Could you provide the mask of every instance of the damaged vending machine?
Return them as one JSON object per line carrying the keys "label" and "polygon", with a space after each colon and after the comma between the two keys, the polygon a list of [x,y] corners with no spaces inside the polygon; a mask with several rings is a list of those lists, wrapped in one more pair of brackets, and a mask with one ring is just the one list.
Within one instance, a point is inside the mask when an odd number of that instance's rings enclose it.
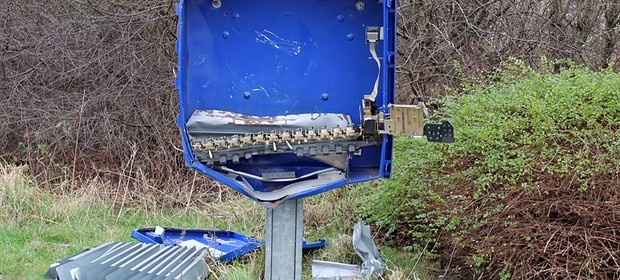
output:
{"label": "damaged vending machine", "polygon": [[235,0],[181,0],[177,6],[178,22],[178,75],[176,81],[180,104],[178,122],[181,132],[185,160],[188,166],[267,207],[266,244],[266,279],[300,279],[303,198],[354,183],[390,177],[392,157],[392,136],[398,134],[425,136],[431,141],[448,142],[453,141],[452,126],[448,123],[424,125],[423,108],[415,105],[394,105],[396,53],[396,0],[273,0],[257,1]]}

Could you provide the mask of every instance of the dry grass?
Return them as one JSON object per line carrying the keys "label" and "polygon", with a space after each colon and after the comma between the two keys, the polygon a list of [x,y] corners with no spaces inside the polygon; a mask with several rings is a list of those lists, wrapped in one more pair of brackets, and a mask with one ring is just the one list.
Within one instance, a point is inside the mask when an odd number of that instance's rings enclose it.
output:
{"label": "dry grass", "polygon": [[[182,204],[178,207],[169,207],[148,196],[124,205],[109,199],[114,197],[99,191],[109,189],[111,183],[96,179],[72,193],[62,194],[58,191],[53,193],[40,187],[36,181],[27,175],[27,166],[0,166],[0,244],[6,253],[7,261],[0,263],[0,279],[29,279],[38,277],[46,271],[46,267],[53,262],[82,250],[109,241],[130,241],[129,234],[133,228],[159,226],[194,228],[224,229],[236,231],[259,238],[264,238],[264,208],[248,199],[231,193],[226,194],[224,199],[206,204]],[[305,203],[307,223],[305,230],[308,240],[313,241],[319,237],[327,238],[330,246],[304,255],[304,279],[310,279],[311,259],[328,260],[349,263],[360,263],[350,244],[350,236],[355,218],[338,209],[352,208],[354,196],[351,190],[338,190],[333,193],[307,199]],[[254,252],[239,260],[228,264],[211,263],[212,279],[261,279],[264,269],[264,256],[262,251]],[[384,279],[410,279],[421,272],[425,273],[422,265],[412,264],[418,256],[394,248],[380,247],[388,264],[388,272]],[[185,197],[175,197],[171,192],[168,199],[184,201]],[[70,181],[62,185],[71,186]],[[316,222],[324,223],[317,227]]]}

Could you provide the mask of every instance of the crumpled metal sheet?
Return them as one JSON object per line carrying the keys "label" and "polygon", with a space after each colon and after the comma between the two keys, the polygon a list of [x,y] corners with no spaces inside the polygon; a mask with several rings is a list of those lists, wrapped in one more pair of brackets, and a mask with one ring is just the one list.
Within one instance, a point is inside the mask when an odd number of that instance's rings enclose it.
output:
{"label": "crumpled metal sheet", "polygon": [[332,280],[336,279],[341,280],[354,280],[361,279],[360,268],[358,265],[354,265],[334,262],[327,261],[313,260],[312,263],[312,280]]}
{"label": "crumpled metal sheet", "polygon": [[370,278],[374,275],[382,275],[386,268],[385,262],[380,258],[378,250],[373,240],[370,230],[370,226],[365,224],[360,220],[356,225],[355,223],[352,238],[352,244],[353,248],[357,254],[363,261],[361,268],[361,274],[364,279]]}
{"label": "crumpled metal sheet", "polygon": [[363,261],[361,266],[334,262],[313,260],[312,267],[312,280],[318,280],[371,279],[383,275],[386,269],[385,262],[380,259],[379,253],[370,233],[370,226],[365,224],[360,220],[354,227],[351,244],[355,252]]}
{"label": "crumpled metal sheet", "polygon": [[286,197],[300,192],[309,190],[320,187],[330,182],[345,179],[345,173],[341,171],[333,171],[326,169],[330,171],[318,174],[316,179],[310,179],[294,182],[280,189],[267,192],[263,192],[254,190],[247,180],[238,174],[230,173],[226,175],[238,181],[247,193],[253,198],[259,201],[264,206],[268,208],[273,208],[278,206],[282,201]]}
{"label": "crumpled metal sheet", "polygon": [[295,114],[276,116],[251,116],[227,111],[215,110],[196,110],[189,119],[186,125],[187,132],[192,139],[203,138],[210,138],[223,136],[251,134],[253,133],[277,131],[293,131],[297,129],[321,128],[323,127],[332,128],[339,127],[343,129],[353,125],[350,116],[344,114],[328,113],[317,113]]}

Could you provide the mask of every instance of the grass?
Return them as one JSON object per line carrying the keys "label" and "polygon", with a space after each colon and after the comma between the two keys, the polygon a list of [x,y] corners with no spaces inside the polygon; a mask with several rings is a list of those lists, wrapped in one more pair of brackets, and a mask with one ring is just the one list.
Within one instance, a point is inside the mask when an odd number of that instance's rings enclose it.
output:
{"label": "grass", "polygon": [[[110,241],[132,241],[129,235],[132,229],[157,225],[174,227],[230,229],[263,239],[264,209],[250,200],[234,194],[227,195],[224,201],[215,202],[203,207],[196,206],[175,208],[167,208],[153,201],[136,202],[124,207],[114,206],[113,200],[103,197],[101,190],[111,187],[102,182],[94,181],[72,191],[56,192],[45,190],[26,174],[27,167],[0,166],[0,246],[2,253],[0,264],[0,279],[41,279],[51,263],[91,247]],[[327,238],[331,245],[327,248],[304,255],[304,279],[310,279],[310,264],[313,259],[359,263],[359,259],[348,244],[355,218],[350,215],[356,206],[356,198],[350,190],[343,189],[307,199],[305,203],[305,232],[307,239],[312,241],[318,238]],[[423,269],[426,265],[419,255],[394,248],[379,247],[388,264],[388,272],[385,279],[414,279],[419,276],[429,275]],[[263,270],[263,251],[257,251],[237,261],[227,264],[211,264],[211,279],[261,279]]]}

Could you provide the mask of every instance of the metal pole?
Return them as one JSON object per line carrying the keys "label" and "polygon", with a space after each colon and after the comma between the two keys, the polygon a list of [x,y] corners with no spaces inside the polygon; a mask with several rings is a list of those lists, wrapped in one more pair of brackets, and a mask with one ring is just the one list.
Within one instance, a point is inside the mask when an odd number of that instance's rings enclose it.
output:
{"label": "metal pole", "polygon": [[271,209],[267,209],[266,226],[265,274],[265,280],[301,280],[302,264],[303,219],[303,199],[297,199],[284,202],[278,207]]}

